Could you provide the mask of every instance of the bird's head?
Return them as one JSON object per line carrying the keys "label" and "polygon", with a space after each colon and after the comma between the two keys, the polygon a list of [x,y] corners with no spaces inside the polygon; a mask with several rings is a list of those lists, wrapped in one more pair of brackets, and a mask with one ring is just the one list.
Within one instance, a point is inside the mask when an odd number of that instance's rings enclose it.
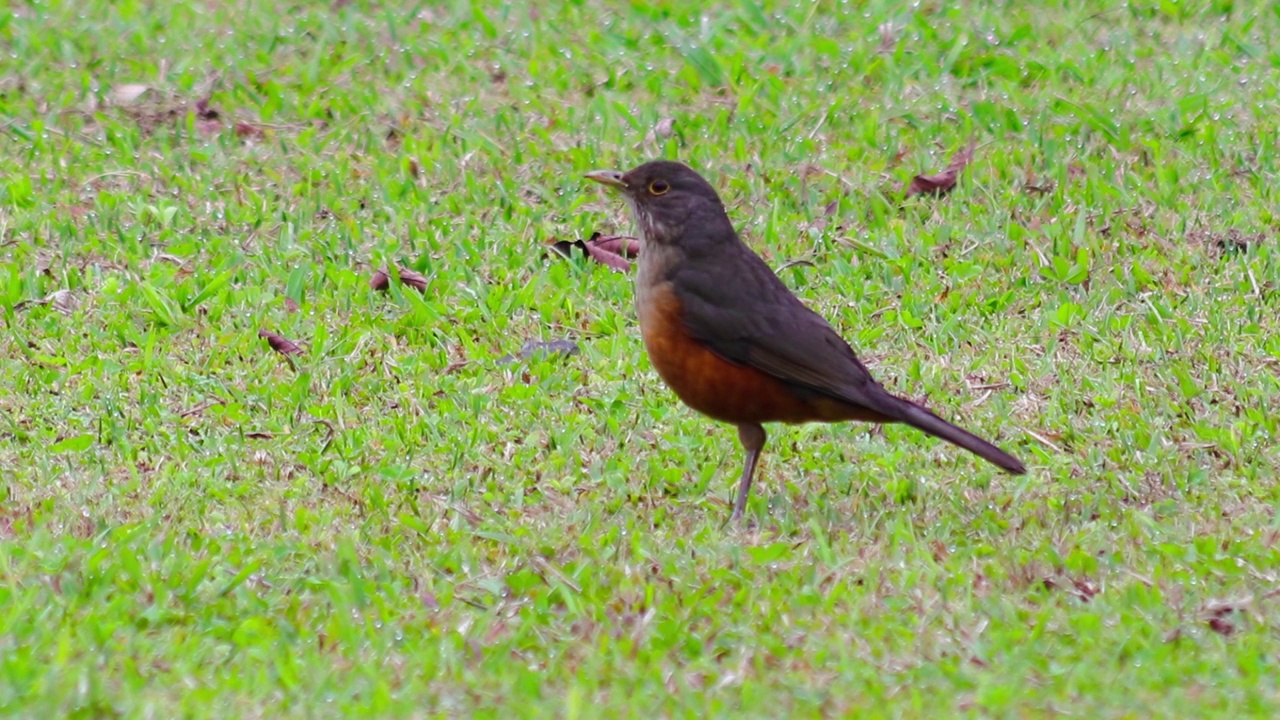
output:
{"label": "bird's head", "polygon": [[613,170],[598,170],[586,174],[587,178],[618,190],[624,195],[633,212],[642,241],[660,244],[674,244],[684,237],[686,228],[693,222],[710,224],[727,221],[723,205],[718,195],[709,183],[691,168],[678,162],[659,160],[647,162],[625,173]]}

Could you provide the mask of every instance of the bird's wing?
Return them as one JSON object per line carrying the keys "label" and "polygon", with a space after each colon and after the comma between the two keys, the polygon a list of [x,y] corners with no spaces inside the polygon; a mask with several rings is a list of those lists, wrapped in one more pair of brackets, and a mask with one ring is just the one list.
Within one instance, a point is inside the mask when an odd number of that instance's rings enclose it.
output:
{"label": "bird's wing", "polygon": [[672,281],[681,302],[682,321],[690,334],[726,360],[758,369],[798,388],[812,391],[873,412],[872,417],[852,415],[856,419],[877,419],[903,422],[979,455],[1011,473],[1022,474],[1026,470],[1019,460],[987,441],[944,420],[922,406],[894,396],[876,382],[851,349],[829,324],[794,296],[759,257],[743,248],[744,252],[718,255],[719,262],[683,263],[674,270]]}
{"label": "bird's wing", "polygon": [[685,263],[673,271],[671,279],[681,302],[682,321],[692,336],[729,361],[754,367],[783,381],[893,416],[897,405],[892,397],[876,382],[846,342],[822,317],[808,308],[786,288],[764,261],[744,247],[745,253],[734,253],[732,261],[715,263]]}

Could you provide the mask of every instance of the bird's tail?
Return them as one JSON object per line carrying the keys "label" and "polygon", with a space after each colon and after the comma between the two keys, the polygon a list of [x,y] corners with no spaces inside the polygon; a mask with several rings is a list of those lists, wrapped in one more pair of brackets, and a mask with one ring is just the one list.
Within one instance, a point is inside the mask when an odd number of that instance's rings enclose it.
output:
{"label": "bird's tail", "polygon": [[917,428],[925,432],[969,451],[979,456],[1012,474],[1025,474],[1025,467],[1019,460],[987,441],[942,419],[926,409],[901,398],[894,397],[898,402],[894,419]]}

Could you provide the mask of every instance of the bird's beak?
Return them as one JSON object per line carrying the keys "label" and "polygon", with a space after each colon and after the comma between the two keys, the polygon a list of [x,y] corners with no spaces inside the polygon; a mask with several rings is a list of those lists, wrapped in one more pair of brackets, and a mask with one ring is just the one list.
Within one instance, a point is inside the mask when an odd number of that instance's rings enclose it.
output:
{"label": "bird's beak", "polygon": [[628,186],[623,179],[623,173],[615,170],[596,170],[585,174],[586,178],[605,185],[622,190],[626,190]]}

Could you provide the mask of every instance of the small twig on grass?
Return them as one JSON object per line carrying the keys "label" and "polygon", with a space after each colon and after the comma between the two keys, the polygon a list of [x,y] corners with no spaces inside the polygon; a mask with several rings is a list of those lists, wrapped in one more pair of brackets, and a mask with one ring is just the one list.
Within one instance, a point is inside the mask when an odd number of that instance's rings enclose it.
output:
{"label": "small twig on grass", "polygon": [[800,259],[795,259],[786,262],[780,266],[775,270],[775,274],[780,273],[784,270],[794,267],[815,267],[814,263],[808,260]]}
{"label": "small twig on grass", "polygon": [[328,450],[334,439],[336,432],[332,423],[323,419],[314,419],[310,422],[314,424],[324,425],[327,430],[326,437],[319,454],[323,455]]}

